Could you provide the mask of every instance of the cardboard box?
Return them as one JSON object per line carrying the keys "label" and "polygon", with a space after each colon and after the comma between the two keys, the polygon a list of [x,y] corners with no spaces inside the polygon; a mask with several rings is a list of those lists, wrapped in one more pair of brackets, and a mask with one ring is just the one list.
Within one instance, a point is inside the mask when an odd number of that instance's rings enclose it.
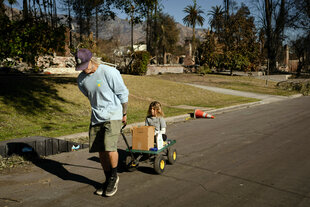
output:
{"label": "cardboard box", "polygon": [[137,127],[133,127],[132,130],[132,149],[139,150],[149,150],[154,147],[154,141],[155,127],[153,126],[141,126]]}

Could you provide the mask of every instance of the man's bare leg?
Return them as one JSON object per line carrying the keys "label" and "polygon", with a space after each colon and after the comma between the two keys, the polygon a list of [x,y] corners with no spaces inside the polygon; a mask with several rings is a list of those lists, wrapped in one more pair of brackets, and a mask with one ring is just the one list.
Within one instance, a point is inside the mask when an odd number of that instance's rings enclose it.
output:
{"label": "man's bare leg", "polygon": [[108,183],[109,178],[110,180],[111,174],[111,166],[109,156],[109,154],[105,152],[99,152],[99,156],[100,162],[104,172],[106,178],[104,184],[103,182],[103,186],[101,188],[97,189],[95,193],[98,195],[103,195],[105,193]]}
{"label": "man's bare leg", "polygon": [[118,160],[119,156],[117,151],[113,152],[107,152],[109,159],[111,168],[116,168],[118,165]]}
{"label": "man's bare leg", "polygon": [[109,178],[105,194],[107,196],[113,196],[117,191],[118,186],[119,178],[117,174],[117,172],[118,160],[119,156],[117,151],[109,151],[105,153],[106,156],[104,157],[108,159],[107,162],[109,163],[110,167],[110,178]]}

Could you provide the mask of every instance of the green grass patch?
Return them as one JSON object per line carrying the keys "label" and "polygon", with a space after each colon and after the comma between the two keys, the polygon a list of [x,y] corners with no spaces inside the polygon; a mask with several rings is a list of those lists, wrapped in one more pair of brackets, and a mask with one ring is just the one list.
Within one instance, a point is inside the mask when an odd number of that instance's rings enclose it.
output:
{"label": "green grass patch", "polygon": [[[88,131],[90,116],[90,107],[88,99],[79,91],[76,82],[76,77],[56,76],[39,76],[35,77],[25,76],[0,76],[0,140],[4,140],[32,136],[41,136],[54,137]],[[183,105],[217,108],[256,101],[255,99],[219,94],[168,80],[163,80],[156,77],[123,75],[124,81],[130,92],[128,114],[128,124],[137,122],[141,122],[145,119],[148,107],[151,101],[156,100],[162,103],[166,117],[189,113],[193,110],[175,108],[174,106]]]}

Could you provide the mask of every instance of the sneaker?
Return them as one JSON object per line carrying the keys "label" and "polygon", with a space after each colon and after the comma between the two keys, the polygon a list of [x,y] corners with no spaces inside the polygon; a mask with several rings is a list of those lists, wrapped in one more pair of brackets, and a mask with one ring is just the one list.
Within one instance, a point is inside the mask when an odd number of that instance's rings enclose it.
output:
{"label": "sneaker", "polygon": [[101,196],[103,195],[106,190],[108,182],[107,181],[103,183],[101,188],[96,189],[95,194]]}
{"label": "sneaker", "polygon": [[118,188],[119,176],[115,177],[110,177],[109,181],[108,182],[107,189],[106,187],[105,195],[109,197],[114,195],[117,191]]}

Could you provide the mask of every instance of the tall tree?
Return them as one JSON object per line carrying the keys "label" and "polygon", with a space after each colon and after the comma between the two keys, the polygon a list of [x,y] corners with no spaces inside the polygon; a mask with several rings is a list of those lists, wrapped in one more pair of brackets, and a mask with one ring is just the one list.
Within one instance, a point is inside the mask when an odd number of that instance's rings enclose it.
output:
{"label": "tall tree", "polygon": [[158,5],[160,1],[156,0],[144,0],[142,6],[143,4],[143,9],[142,11],[144,15],[146,18],[146,27],[145,29],[146,33],[146,37],[147,51],[151,52],[151,42],[152,24],[154,15],[155,7],[158,8]]}
{"label": "tall tree", "polygon": [[52,3],[52,24],[53,28],[56,28],[57,26],[58,21],[57,6],[56,0],[54,0],[50,3]]}
{"label": "tall tree", "polygon": [[155,15],[161,10],[161,3],[160,5],[161,0],[135,0],[136,5],[135,6],[135,13],[140,15],[140,18],[146,20],[146,28],[145,26],[146,38],[147,49],[150,53],[152,50],[152,48],[153,46],[151,41],[152,37],[156,31],[153,30],[154,26],[153,23],[155,23],[158,16],[159,15]]}
{"label": "tall tree", "polygon": [[134,51],[133,44],[134,44],[133,39],[134,39],[133,34],[134,25],[135,25],[142,22],[142,19],[143,17],[140,12],[141,6],[141,2],[138,0],[130,0],[125,7],[125,11],[129,17],[130,20],[129,20],[131,27],[131,49],[132,53]]}
{"label": "tall tree", "polygon": [[73,5],[73,0],[62,0],[61,2],[64,6],[63,10],[66,12],[67,12],[67,20],[68,28],[70,28],[69,33],[69,43],[71,47],[72,45],[72,15],[71,11],[73,6],[72,3]]}
{"label": "tall tree", "polygon": [[285,29],[292,26],[299,18],[299,14],[292,12],[294,8],[295,0],[256,0],[256,5],[261,13],[260,19],[266,35],[266,46],[268,55],[270,72],[274,72],[277,70],[276,65],[277,60],[279,55],[279,50],[282,46],[282,43],[285,38]]}
{"label": "tall tree", "polygon": [[[235,65],[231,65],[238,68],[229,67],[231,75],[233,69],[237,69],[241,70],[246,69],[247,65],[251,62],[253,66],[258,64],[259,50],[259,44],[257,41],[257,37],[256,35],[257,31],[254,22],[254,18],[255,17],[251,16],[249,8],[242,3],[240,7],[235,14],[231,13],[228,20],[229,24],[226,24],[226,28],[224,36],[225,40],[226,48],[224,53],[231,54],[232,62],[235,62]],[[237,63],[239,62],[244,62],[241,64]],[[228,32],[229,35],[227,35],[227,30]]]}
{"label": "tall tree", "polygon": [[295,39],[291,40],[291,45],[293,50],[299,61],[298,63],[297,72],[297,76],[299,76],[300,75],[302,70],[306,70],[309,68],[310,64],[310,46],[309,48],[310,42],[310,1],[299,0],[295,0],[295,12],[299,14],[300,19],[299,17],[296,22],[295,20],[293,26],[295,30],[298,30],[298,35]]}
{"label": "tall tree", "polygon": [[210,9],[212,10],[208,12],[208,15],[211,16],[211,20],[210,18],[209,23],[211,27],[211,31],[212,31],[214,27],[215,31],[216,36],[217,35],[221,33],[224,28],[224,11],[222,7],[220,6],[214,6]]}
{"label": "tall tree", "polygon": [[204,12],[201,7],[202,6],[197,5],[196,0],[193,0],[193,5],[189,5],[186,7],[185,7],[183,11],[187,14],[183,19],[184,24],[192,27],[193,34],[192,36],[193,52],[195,52],[195,44],[196,40],[195,35],[195,29],[196,25],[203,26],[203,24],[205,20],[203,16]]}
{"label": "tall tree", "polygon": [[259,44],[257,36],[257,30],[254,22],[254,18],[251,14],[249,8],[242,3],[241,6],[236,13],[237,14],[232,14],[232,18],[234,19],[234,26],[235,24],[234,30],[235,44],[239,53],[248,58],[249,61],[253,64],[257,65],[259,61]]}
{"label": "tall tree", "polygon": [[95,30],[96,38],[98,41],[99,31],[99,26],[100,20],[104,21],[110,18],[114,19],[115,15],[115,14],[112,9],[115,8],[124,11],[128,5],[130,1],[131,0],[72,0],[73,9],[75,16],[77,20],[77,24],[79,29],[80,37],[80,41],[82,41],[82,35],[88,35],[91,33],[92,29],[92,22],[95,22]]}
{"label": "tall tree", "polygon": [[[143,20],[146,20],[146,29],[145,27],[146,34],[146,38],[147,50],[152,53],[156,50],[156,46],[158,41],[158,38],[153,38],[153,36],[157,37],[157,31],[153,29],[158,27],[155,25],[157,24],[157,20],[158,16],[157,13],[161,11],[161,3],[160,5],[161,0],[129,0],[124,8],[130,19],[131,25],[133,31],[133,26],[136,24],[142,23]],[[154,41],[156,42],[151,42]]]}
{"label": "tall tree", "polygon": [[159,35],[158,48],[162,51],[163,63],[164,64],[166,64],[166,52],[172,52],[176,45],[179,39],[179,34],[180,32],[176,25],[176,24],[175,20],[171,16],[167,14],[159,13],[158,20],[158,37]]}
{"label": "tall tree", "polygon": [[291,41],[292,48],[298,60],[297,75],[298,76],[300,76],[301,72],[301,70],[305,67],[306,63],[306,56],[307,48],[308,48],[310,43],[309,36],[307,37],[309,38],[305,37],[299,37],[295,40]]}
{"label": "tall tree", "polygon": [[160,4],[160,0],[155,0],[149,3],[153,3],[154,4],[150,7],[153,9],[150,18],[151,16],[150,26],[149,24],[150,30],[150,35],[149,33],[150,38],[149,39],[150,41],[149,46],[152,48],[147,51],[149,51],[156,56],[157,63],[158,61],[158,57],[159,49],[158,45],[160,40],[159,29],[158,24],[159,26],[159,14],[161,13],[162,9],[162,5]]}
{"label": "tall tree", "polygon": [[126,5],[127,1],[115,0],[91,0],[90,3],[91,3],[93,7],[93,11],[92,13],[96,16],[94,17],[95,21],[95,33],[96,39],[98,42],[99,36],[99,30],[100,26],[102,26],[101,22],[104,22],[110,19],[115,19],[115,13],[113,9],[114,8],[118,9],[123,10],[124,5]]}
{"label": "tall tree", "polygon": [[213,27],[218,28],[215,33],[207,33],[205,41],[199,46],[199,54],[202,54],[201,59],[202,64],[207,64],[209,68],[211,68],[218,64],[227,69],[230,69],[230,74],[234,70],[246,70],[251,62],[254,67],[258,62],[259,46],[256,35],[257,31],[254,22],[254,17],[251,16],[249,8],[242,3],[240,8],[234,7],[237,8],[237,13],[231,12],[228,20],[225,19],[225,14],[221,11],[220,7],[214,7],[208,14],[212,16],[210,23]]}

